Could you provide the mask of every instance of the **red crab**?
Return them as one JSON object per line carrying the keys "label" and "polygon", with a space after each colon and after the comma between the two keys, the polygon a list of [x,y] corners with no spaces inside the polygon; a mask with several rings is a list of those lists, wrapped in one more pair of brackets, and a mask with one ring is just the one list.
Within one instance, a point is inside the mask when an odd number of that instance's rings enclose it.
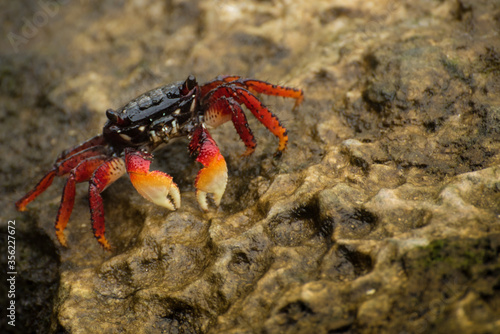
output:
{"label": "red crab", "polygon": [[93,232],[99,243],[107,250],[112,249],[105,237],[104,213],[101,192],[127,172],[132,184],[143,197],[156,204],[171,210],[181,207],[179,189],[170,176],[160,171],[149,171],[153,156],[152,152],[173,138],[186,136],[190,139],[189,151],[204,167],[198,172],[195,183],[197,201],[203,210],[208,210],[207,194],[212,194],[214,203],[219,205],[227,183],[227,168],[224,158],[207,130],[231,120],[246,147],[245,156],[255,151],[256,142],[242,109],[242,104],[266,127],[279,139],[278,155],[286,148],[288,139],[287,132],[275,115],[256,98],[255,93],[294,98],[296,107],[303,101],[303,91],[252,79],[244,79],[237,76],[220,76],[203,85],[199,85],[192,74],[185,81],[163,86],[144,93],[116,111],[110,109],[105,112],[108,119],[101,134],[71,149],[62,152],[48,172],[35,187],[16,203],[18,211],[26,211],[26,206],[50,186],[55,176],[69,176],[64,188],[55,224],[56,234],[61,245],[68,246],[63,232],[69,220],[74,204],[76,183],[89,181],[89,201]]}

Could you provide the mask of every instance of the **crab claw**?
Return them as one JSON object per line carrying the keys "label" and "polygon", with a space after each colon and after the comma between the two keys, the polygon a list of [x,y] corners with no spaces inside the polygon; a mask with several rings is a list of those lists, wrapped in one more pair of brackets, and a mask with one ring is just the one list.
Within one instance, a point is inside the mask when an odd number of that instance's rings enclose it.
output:
{"label": "crab claw", "polygon": [[226,187],[228,176],[226,163],[215,142],[204,127],[199,127],[194,132],[189,147],[190,153],[197,156],[196,161],[200,162],[204,167],[198,173],[195,181],[196,195],[199,205],[203,210],[208,211],[207,194],[213,194],[213,200],[216,206],[219,206]]}
{"label": "crab claw", "polygon": [[206,211],[208,210],[207,196],[209,193],[213,194],[213,200],[217,207],[220,205],[221,199],[224,193],[227,182],[227,169],[225,161],[221,154],[219,152],[215,158],[204,168],[199,171],[195,181],[196,193],[197,200],[201,208]]}
{"label": "crab claw", "polygon": [[170,210],[175,210],[180,207],[181,203],[180,192],[172,177],[167,174],[160,171],[149,171],[152,158],[152,155],[129,148],[125,150],[125,161],[128,174],[133,185],[139,193],[146,199],[157,205],[164,207]]}

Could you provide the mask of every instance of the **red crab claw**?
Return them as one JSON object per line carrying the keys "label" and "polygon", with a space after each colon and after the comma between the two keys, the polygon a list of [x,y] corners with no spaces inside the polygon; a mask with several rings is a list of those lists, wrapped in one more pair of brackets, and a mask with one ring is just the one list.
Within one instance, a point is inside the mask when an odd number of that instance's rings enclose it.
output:
{"label": "red crab claw", "polygon": [[174,210],[180,207],[181,203],[180,192],[176,184],[173,182],[172,177],[160,171],[149,171],[152,158],[151,154],[145,153],[128,147],[125,151],[125,161],[128,174],[133,185],[139,193],[146,199],[157,205],[164,207],[170,210]]}
{"label": "red crab claw", "polygon": [[200,162],[204,167],[198,173],[195,181],[196,195],[199,205],[203,210],[208,211],[207,194],[213,194],[214,203],[219,206],[226,187],[228,176],[226,163],[215,142],[205,128],[200,126],[193,133],[189,146],[190,153],[197,156],[196,161]]}

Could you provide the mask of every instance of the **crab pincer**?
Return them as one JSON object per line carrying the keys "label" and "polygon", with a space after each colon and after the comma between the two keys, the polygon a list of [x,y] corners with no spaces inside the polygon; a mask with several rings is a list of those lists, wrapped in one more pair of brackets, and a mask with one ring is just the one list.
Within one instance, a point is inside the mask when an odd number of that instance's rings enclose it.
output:
{"label": "crab pincer", "polygon": [[165,173],[160,171],[149,171],[152,160],[152,154],[145,153],[128,147],[125,151],[125,164],[132,184],[137,191],[146,199],[157,205],[164,207],[170,210],[175,210],[181,206],[181,200],[179,188],[173,181],[172,177]]}
{"label": "crab pincer", "polygon": [[217,145],[206,129],[203,127],[198,127],[193,134],[189,146],[190,154],[196,156],[196,161],[200,162],[204,167],[198,173],[195,181],[196,195],[199,205],[204,211],[208,211],[207,195],[212,194],[215,205],[219,206],[226,187],[228,178],[227,167],[225,160],[221,154]]}

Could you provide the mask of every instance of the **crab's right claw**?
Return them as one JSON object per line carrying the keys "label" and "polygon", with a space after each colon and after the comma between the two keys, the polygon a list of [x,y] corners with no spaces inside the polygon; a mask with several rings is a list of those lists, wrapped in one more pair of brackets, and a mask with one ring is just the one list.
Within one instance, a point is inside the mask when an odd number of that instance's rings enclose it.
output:
{"label": "crab's right claw", "polygon": [[125,159],[127,171],[130,177],[131,182],[136,189],[143,197],[157,205],[164,207],[170,210],[175,210],[180,207],[181,203],[180,191],[175,183],[173,182],[172,177],[160,171],[149,171],[152,157],[150,154],[128,148],[125,152]]}
{"label": "crab's right claw", "polygon": [[199,205],[204,211],[208,211],[207,194],[213,194],[213,200],[216,206],[219,206],[226,187],[228,176],[226,163],[215,142],[205,128],[199,127],[194,132],[189,147],[190,153],[197,156],[196,161],[200,162],[204,167],[199,171],[195,181],[196,195]]}

